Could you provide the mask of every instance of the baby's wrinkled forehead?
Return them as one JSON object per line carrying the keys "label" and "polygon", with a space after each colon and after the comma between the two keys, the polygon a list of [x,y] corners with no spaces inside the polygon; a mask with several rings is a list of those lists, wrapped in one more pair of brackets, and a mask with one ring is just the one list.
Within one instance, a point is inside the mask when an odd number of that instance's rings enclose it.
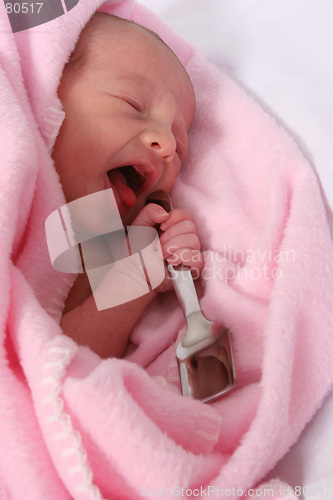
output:
{"label": "baby's wrinkled forehead", "polygon": [[[144,32],[160,42],[166,49],[172,53],[182,67],[184,67],[176,55],[157,33],[130,20],[117,17],[113,15],[100,12],[96,12],[88,22],[81,33],[77,43],[68,63],[66,67],[71,68],[82,65],[85,62],[87,62],[89,54],[97,44],[103,47],[103,39],[105,42],[104,49],[108,48],[106,44],[107,35],[111,33],[117,33],[118,37],[119,45],[123,45],[127,41],[129,41],[133,34],[139,30]],[[186,72],[185,68],[182,69]]]}

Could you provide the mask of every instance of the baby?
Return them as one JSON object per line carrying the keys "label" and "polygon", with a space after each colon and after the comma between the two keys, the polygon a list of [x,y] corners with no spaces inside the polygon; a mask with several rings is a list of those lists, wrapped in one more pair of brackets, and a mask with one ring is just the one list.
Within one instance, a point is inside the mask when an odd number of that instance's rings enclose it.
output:
{"label": "baby", "polygon": [[[65,119],[54,146],[53,157],[63,188],[67,203],[98,191],[112,188],[123,224],[153,227],[160,223],[163,233],[160,239],[164,260],[172,258],[172,264],[184,263],[200,273],[203,263],[198,260],[199,240],[189,213],[182,209],[174,209],[169,213],[156,204],[145,205],[145,198],[158,188],[170,193],[187,153],[188,145],[188,134],[195,110],[195,97],[191,81],[180,61],[167,45],[153,32],[132,22],[102,13],[96,13],[84,29],[69,62],[65,67],[58,92],[65,114]],[[157,288],[135,300],[98,312],[86,274],[79,274],[66,300],[61,325],[65,333],[81,345],[86,345],[103,358],[124,355],[130,333],[144,310],[157,293],[170,290],[172,285],[166,271],[165,279]]]}

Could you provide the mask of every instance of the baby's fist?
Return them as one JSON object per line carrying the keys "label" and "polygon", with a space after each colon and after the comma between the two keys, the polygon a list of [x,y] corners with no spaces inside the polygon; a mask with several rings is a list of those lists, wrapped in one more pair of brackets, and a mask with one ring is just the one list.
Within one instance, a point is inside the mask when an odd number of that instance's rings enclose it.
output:
{"label": "baby's fist", "polygon": [[181,264],[188,266],[198,275],[201,271],[203,267],[203,260],[200,251],[200,242],[196,232],[196,229],[189,212],[183,209],[173,209],[169,214],[169,218],[159,226],[164,233],[160,236],[160,240],[164,259],[174,266]]}

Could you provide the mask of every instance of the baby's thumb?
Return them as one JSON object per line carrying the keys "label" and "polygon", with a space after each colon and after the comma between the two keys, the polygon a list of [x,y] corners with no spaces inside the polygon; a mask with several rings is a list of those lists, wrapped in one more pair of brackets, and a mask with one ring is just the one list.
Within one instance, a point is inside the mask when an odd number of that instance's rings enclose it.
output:
{"label": "baby's thumb", "polygon": [[157,224],[160,224],[168,219],[169,213],[162,207],[155,203],[149,203],[144,207],[132,223],[132,225],[139,226],[148,226],[153,227]]}

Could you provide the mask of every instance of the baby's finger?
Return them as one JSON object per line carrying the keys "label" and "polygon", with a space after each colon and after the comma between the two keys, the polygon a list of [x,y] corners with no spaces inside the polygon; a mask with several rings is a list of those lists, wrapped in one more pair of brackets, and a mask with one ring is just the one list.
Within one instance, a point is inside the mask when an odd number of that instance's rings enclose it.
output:
{"label": "baby's finger", "polygon": [[169,214],[169,218],[164,222],[161,225],[161,229],[164,231],[168,230],[171,226],[176,224],[184,220],[191,220],[191,215],[188,211],[183,209],[177,208],[178,209],[173,209]]}
{"label": "baby's finger", "polygon": [[191,233],[196,234],[196,229],[194,223],[190,220],[184,220],[174,225],[172,225],[164,232],[160,235],[161,244],[165,244],[173,238],[182,234],[186,234]]}
{"label": "baby's finger", "polygon": [[175,251],[179,249],[190,249],[198,251],[200,250],[200,243],[199,239],[197,235],[192,233],[182,234],[175,237],[170,240],[166,243],[161,242],[163,257],[165,260],[172,256]]}
{"label": "baby's finger", "polygon": [[132,223],[132,225],[137,226],[148,226],[153,227],[157,224],[164,222],[169,218],[169,213],[162,207],[154,203],[150,203],[144,207]]}

